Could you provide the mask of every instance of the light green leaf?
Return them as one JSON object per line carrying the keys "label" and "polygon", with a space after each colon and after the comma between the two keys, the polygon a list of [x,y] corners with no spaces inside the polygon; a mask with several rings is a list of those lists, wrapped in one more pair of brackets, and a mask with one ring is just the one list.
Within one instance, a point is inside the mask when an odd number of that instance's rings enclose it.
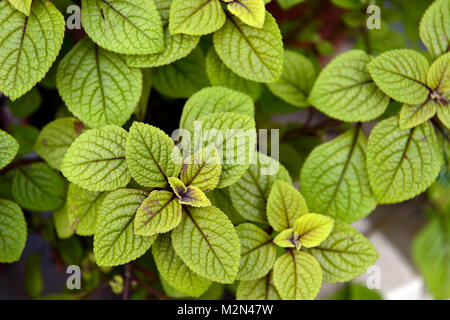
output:
{"label": "light green leaf", "polygon": [[154,0],[155,3],[160,15],[162,24],[164,28],[168,23],[169,21],[170,8],[172,1],[173,0]]}
{"label": "light green leaf", "polygon": [[168,180],[168,182],[173,192],[176,196],[176,197],[181,198],[181,196],[185,193],[187,188],[183,182],[177,178],[173,177],[169,177]]}
{"label": "light green leaf", "polygon": [[440,121],[449,129],[450,129],[450,110],[449,106],[443,106],[440,104],[438,104],[437,107],[437,114]]}
{"label": "light green leaf", "polygon": [[386,52],[377,57],[368,64],[370,74],[377,85],[381,90],[394,99],[400,102],[413,105],[423,103],[426,99],[429,92],[426,84],[429,65],[428,60],[421,54],[415,51],[407,49],[400,49]]}
{"label": "light green leaf", "polygon": [[185,57],[193,51],[200,40],[200,36],[192,36],[181,34],[171,35],[171,34],[167,27],[164,33],[165,35],[165,45],[163,51],[159,53],[148,55],[127,55],[126,58],[127,64],[132,67],[144,68],[157,67],[170,64]]}
{"label": "light green leaf", "polygon": [[96,192],[83,189],[72,183],[68,187],[67,202],[69,222],[76,233],[83,236],[89,236],[94,234],[98,215],[102,205],[103,200],[106,196],[106,192]]}
{"label": "light green leaf", "polygon": [[238,271],[240,259],[240,245],[239,238],[231,222],[228,218],[222,211],[215,207],[210,206],[206,208],[183,208],[184,214],[180,224],[172,233],[172,240],[175,251],[189,268],[193,271],[212,281],[223,283],[233,283],[236,277]]}
{"label": "light green leaf", "polygon": [[329,237],[317,247],[305,250],[314,256],[320,264],[323,273],[324,281],[328,283],[336,283],[345,282],[353,279],[366,272],[368,267],[374,264],[378,257],[376,250],[370,242],[355,229],[351,226],[345,223],[339,221],[335,221],[335,226]]}
{"label": "light green leaf", "polygon": [[173,248],[170,234],[163,234],[156,240],[152,248],[153,255],[159,272],[163,279],[167,281],[170,286],[184,294],[193,297],[200,297],[210,286],[212,282],[199,276],[188,268],[177,254]]}
{"label": "light green leaf", "polygon": [[262,278],[256,280],[248,281],[240,281],[237,289],[236,296],[237,300],[282,300],[274,285],[273,280],[273,274],[271,271],[269,274]]}
{"label": "light green leaf", "polygon": [[206,73],[205,62],[205,58],[201,49],[197,46],[187,57],[168,65],[157,68],[154,73],[154,86],[157,91],[166,96],[174,98],[187,98],[196,92],[209,85]]}
{"label": "light green leaf", "polygon": [[323,112],[331,117],[345,121],[351,122],[372,120],[383,114],[389,103],[389,97],[384,94],[375,84],[370,75],[367,67],[372,58],[363,51],[359,50],[352,50],[336,57],[320,74],[313,88],[309,98],[309,102]]}
{"label": "light green leaf", "polygon": [[25,118],[32,114],[38,109],[42,102],[42,96],[36,86],[33,89],[21,97],[14,101],[9,101],[8,103],[11,111],[16,117],[20,117]]}
{"label": "light green leaf", "polygon": [[19,150],[19,145],[17,141],[10,135],[4,131],[0,130],[0,169],[4,168],[7,165],[12,161],[13,161]]}
{"label": "light green leaf", "polygon": [[58,91],[70,111],[79,119],[92,128],[99,128],[105,125],[113,124],[121,126],[130,118],[139,100],[142,90],[142,74],[140,70],[128,67],[123,56],[104,50],[85,37],[73,47],[69,53],[63,58],[58,67],[56,81]]}
{"label": "light green leaf", "polygon": [[13,101],[32,89],[33,86],[43,78],[50,68],[57,56],[61,47],[64,35],[65,25],[64,17],[54,6],[49,0],[34,0],[32,6],[29,18],[21,12],[14,9],[8,1],[0,1],[0,27],[2,31],[0,37],[0,64],[2,67],[0,73],[0,90]]}
{"label": "light green leaf", "polygon": [[299,240],[302,246],[307,248],[316,247],[321,243],[329,236],[332,229],[334,225],[334,221],[332,218],[319,214],[310,213],[302,216],[296,220],[293,227],[299,236]]}
{"label": "light green leaf", "polygon": [[195,1],[173,0],[170,10],[169,27],[171,33],[174,34],[182,33],[190,35],[205,35],[216,31],[224,25],[226,17],[219,0],[199,0]]}
{"label": "light green leaf", "polygon": [[225,65],[215,51],[213,45],[209,50],[206,57],[206,69],[209,80],[212,86],[220,86],[225,87],[245,93],[251,96],[254,101],[258,100],[262,93],[262,84],[255,82],[247,80],[239,76],[228,68]]}
{"label": "light green leaf", "polygon": [[294,229],[290,228],[282,231],[274,238],[273,242],[278,246],[284,248],[296,248],[297,251],[301,249],[301,244],[299,240],[299,235]]}
{"label": "light green leaf", "polygon": [[167,186],[167,178],[177,176],[180,171],[182,165],[179,151],[170,137],[161,130],[148,124],[134,122],[130,129],[127,141],[126,154],[128,166],[132,176],[137,182],[143,186],[152,187],[163,187]]}
{"label": "light green leaf", "polygon": [[17,204],[8,200],[0,199],[0,239],[2,239],[2,244],[0,247],[0,263],[11,263],[19,260],[25,245],[27,237],[27,228],[23,212]]}
{"label": "light green leaf", "polygon": [[180,199],[180,203],[184,205],[188,205],[194,207],[206,207],[211,206],[211,202],[210,201],[202,190],[198,188],[193,186],[190,186],[186,188],[186,190],[181,194]]}
{"label": "light green leaf", "polygon": [[14,8],[20,11],[27,16],[30,16],[32,1],[33,0],[8,0]]}
{"label": "light green leaf", "polygon": [[449,105],[450,97],[450,52],[438,58],[430,68],[428,75],[428,85],[435,90],[431,95],[431,96],[436,102],[437,113],[439,118],[444,125],[448,128],[450,128],[450,109]]}
{"label": "light green leaf", "polygon": [[333,140],[317,147],[310,153],[302,168],[300,180],[302,192],[309,206],[311,211],[325,214],[341,221],[352,222],[364,217],[376,208],[376,200],[370,188],[366,164],[366,154],[367,142],[365,137],[360,129],[351,129]]}
{"label": "light green leaf", "polygon": [[419,30],[420,32],[420,37],[423,42],[432,56],[433,60],[437,58],[448,51],[450,44],[450,3],[446,0],[437,0],[430,6],[424,14],[421,21]]}
{"label": "light green leaf", "polygon": [[43,163],[35,163],[28,166],[22,166],[15,169],[16,173],[13,181],[12,190],[14,198],[20,206],[29,210],[42,211],[50,211],[58,208],[63,204],[65,195],[65,187],[64,182],[61,176],[47,165]]}
{"label": "light green leaf", "polygon": [[259,82],[271,83],[278,81],[281,75],[283,66],[283,45],[280,31],[274,18],[267,11],[264,26],[260,29],[249,26],[234,17],[229,17],[224,27],[215,33],[213,37],[214,45],[216,52],[227,67],[240,76],[246,79]]}
{"label": "light green leaf", "polygon": [[59,239],[67,239],[71,237],[74,233],[74,230],[69,220],[67,203],[63,203],[65,204],[59,209],[53,212],[54,223],[56,231],[56,233]]}
{"label": "light green leaf", "polygon": [[207,193],[207,195],[211,202],[213,206],[220,208],[230,219],[234,225],[236,225],[245,222],[245,220],[236,210],[232,204],[229,194],[229,188],[223,188],[221,189],[216,189],[212,191]]}
{"label": "light green leaf", "polygon": [[243,114],[254,118],[254,105],[251,97],[243,93],[230,89],[222,87],[207,87],[197,92],[189,98],[184,107],[180,121],[180,128],[188,128],[196,120],[201,117],[212,113],[231,112]]}
{"label": "light green leaf", "polygon": [[304,252],[296,251],[291,250],[276,260],[273,271],[273,278],[275,286],[283,300],[311,300],[316,297],[321,287],[322,281],[322,272],[319,264],[313,256]]}
{"label": "light green leaf", "polygon": [[171,192],[165,191],[156,191],[151,192],[148,198],[144,200],[137,211],[134,227],[134,233],[143,236],[150,236],[170,231],[179,225],[182,216],[181,205],[179,200]]}
{"label": "light green leaf", "polygon": [[375,195],[380,203],[395,203],[410,199],[427,189],[438,176],[441,164],[441,159],[437,142],[436,137],[431,124],[427,122],[417,127],[407,130],[400,130],[397,117],[391,117],[379,123],[372,131],[369,140],[367,152],[367,165],[370,184]]}
{"label": "light green leaf", "polygon": [[301,216],[308,213],[308,207],[303,197],[298,190],[289,183],[279,180],[274,183],[270,190],[267,202],[267,220],[274,230],[280,232],[293,226],[295,221]]}
{"label": "light green leaf", "polygon": [[278,82],[268,84],[268,87],[273,94],[288,103],[298,107],[304,107],[308,106],[308,96],[313,86],[317,76],[315,68],[311,61],[301,54],[294,51],[286,50],[284,53],[284,61],[282,74]]}
{"label": "light green leaf", "polygon": [[265,16],[265,5],[264,0],[223,0],[229,3],[227,7],[230,12],[236,16],[243,22],[248,25],[258,28],[262,28],[264,24]]}
{"label": "light green leaf", "polygon": [[134,234],[134,221],[137,210],[148,194],[144,191],[128,189],[121,189],[109,193],[105,198],[102,204],[97,220],[96,229],[94,237],[94,253],[96,260],[97,266],[115,266],[124,264],[136,259],[144,254],[151,246],[157,237],[156,236],[146,237]]}
{"label": "light green leaf", "polygon": [[164,46],[163,31],[159,12],[153,0],[82,0],[82,5],[81,16],[83,28],[91,39],[100,46],[110,51],[123,54],[149,54],[161,52]]}
{"label": "light green leaf", "polygon": [[67,151],[65,156],[61,165],[61,170],[65,177],[70,181],[85,189],[92,191],[102,191],[113,190],[127,185],[131,178],[125,158],[125,152],[127,136],[127,132],[123,129],[117,126],[106,126],[101,129],[95,129],[89,130],[78,137]]}
{"label": "light green leaf", "polygon": [[399,128],[403,130],[412,128],[417,126],[423,123],[431,118],[436,114],[437,108],[437,103],[433,100],[426,100],[425,102],[418,105],[409,105],[407,104],[403,105],[399,117]]}
{"label": "light green leaf", "polygon": [[34,145],[34,149],[38,155],[39,155],[53,168],[59,170],[65,154],[76,138],[86,131],[86,128],[84,124],[75,118],[60,118],[51,122],[44,127],[40,133]]}
{"label": "light green leaf", "polygon": [[244,223],[236,227],[236,230],[240,239],[241,247],[241,257],[239,271],[237,275],[237,280],[245,280],[247,281],[261,278],[268,274],[275,262],[276,256],[276,248],[272,240],[271,236],[253,224],[249,223]]}
{"label": "light green leaf", "polygon": [[292,182],[288,172],[278,161],[258,152],[256,159],[256,163],[250,165],[249,169],[244,173],[240,180],[233,184],[230,188],[230,195],[233,205],[242,217],[250,221],[263,223],[267,223],[266,210],[266,205],[270,190],[276,180],[282,180],[288,183]]}

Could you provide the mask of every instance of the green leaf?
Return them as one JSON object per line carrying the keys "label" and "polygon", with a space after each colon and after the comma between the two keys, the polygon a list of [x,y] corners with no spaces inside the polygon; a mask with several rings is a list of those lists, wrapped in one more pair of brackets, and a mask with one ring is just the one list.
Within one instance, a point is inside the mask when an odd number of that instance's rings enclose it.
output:
{"label": "green leaf", "polygon": [[39,134],[39,135],[34,145],[34,149],[38,155],[42,157],[52,168],[59,170],[65,154],[71,145],[76,139],[79,136],[87,130],[84,124],[75,118],[61,118],[53,121],[46,125]]}
{"label": "green leaf", "polygon": [[439,118],[444,125],[448,128],[450,128],[450,110],[449,106],[450,96],[450,52],[438,58],[430,68],[428,75],[428,85],[436,91],[432,93],[432,95],[436,102],[437,113]]}
{"label": "green leaf", "polygon": [[17,158],[33,153],[33,146],[35,143],[39,134],[39,130],[33,126],[27,125],[13,124],[8,127],[9,131],[19,144],[20,145],[18,153],[16,157]]}
{"label": "green leaf", "polygon": [[273,94],[288,103],[298,107],[304,107],[308,106],[308,96],[313,86],[317,76],[315,68],[311,61],[301,54],[294,51],[286,50],[284,53],[284,61],[282,74],[278,82],[268,84],[268,87]]}
{"label": "green leaf", "polygon": [[189,269],[177,254],[173,248],[170,234],[163,234],[156,240],[152,248],[153,255],[159,272],[163,279],[167,281],[170,286],[184,294],[193,297],[199,297],[210,287],[211,281],[204,279]]}
{"label": "green leaf", "polygon": [[170,64],[187,56],[195,49],[200,39],[200,36],[192,36],[181,34],[172,35],[167,27],[164,33],[165,41],[165,45],[163,51],[159,53],[148,55],[127,55],[126,58],[127,64],[132,67],[144,68],[157,67]]}
{"label": "green leaf", "polygon": [[207,87],[197,92],[189,98],[184,107],[180,121],[180,128],[188,128],[196,120],[201,117],[212,113],[231,112],[242,114],[252,117],[254,117],[254,105],[251,97],[243,93],[222,87]]}
{"label": "green leaf", "polygon": [[21,97],[14,101],[9,101],[8,103],[11,111],[16,117],[20,117],[25,118],[32,114],[38,109],[42,102],[42,97],[37,87],[36,87]]}
{"label": "green leaf", "polygon": [[105,125],[113,124],[121,126],[130,118],[139,100],[142,90],[142,74],[140,70],[128,67],[124,57],[100,48],[86,37],[75,45],[69,53],[63,58],[58,67],[56,81],[58,91],[68,108],[75,116],[90,127],[99,128]]}
{"label": "green leaf", "polygon": [[105,198],[102,204],[97,220],[96,229],[94,237],[94,253],[96,260],[97,266],[115,266],[124,264],[136,259],[144,254],[151,246],[157,237],[156,236],[146,237],[134,234],[134,221],[137,210],[147,195],[144,191],[128,189],[121,189],[109,193]]}
{"label": "green leaf", "polygon": [[28,294],[31,298],[35,298],[41,295],[43,289],[44,283],[42,275],[41,266],[41,258],[39,254],[34,253],[27,256],[25,262],[25,275],[24,279],[25,284],[25,288]]}
{"label": "green leaf", "polygon": [[63,203],[65,204],[59,209],[53,212],[54,226],[55,224],[56,233],[59,239],[67,239],[71,237],[74,233],[74,230],[69,220],[67,203]]}
{"label": "green leaf", "polygon": [[64,35],[65,25],[64,17],[54,6],[49,0],[34,0],[32,6],[29,18],[21,12],[14,9],[8,1],[1,1],[0,6],[0,24],[2,31],[0,37],[0,63],[2,67],[0,74],[0,90],[13,101],[32,89],[34,85],[42,79],[48,71],[55,60],[61,47]]}
{"label": "green leaf", "polygon": [[198,188],[193,186],[190,186],[186,188],[186,189],[180,196],[180,203],[184,205],[187,205],[195,207],[206,207],[211,206],[211,202],[210,201],[202,190]]}
{"label": "green leaf", "polygon": [[14,8],[20,11],[27,16],[30,16],[32,1],[33,0],[8,0]]}
{"label": "green leaf", "polygon": [[244,223],[236,227],[236,230],[240,239],[241,247],[241,257],[239,271],[237,275],[237,280],[245,280],[247,281],[261,278],[268,274],[275,262],[276,256],[276,248],[270,236],[260,228],[250,223]]}
{"label": "green leaf", "polygon": [[213,206],[220,208],[230,219],[234,225],[236,225],[245,222],[245,220],[236,210],[232,204],[229,194],[229,188],[224,188],[220,189],[216,189],[208,193],[207,195],[211,202]]}
{"label": "green leaf", "polygon": [[301,216],[309,212],[306,202],[298,190],[289,183],[279,180],[274,183],[270,190],[267,202],[267,220],[274,230],[280,232],[293,226],[295,221]]}
{"label": "green leaf", "polygon": [[353,227],[345,223],[339,221],[335,221],[335,226],[329,237],[325,241],[315,248],[305,250],[314,256],[320,264],[323,274],[323,280],[328,283],[336,283],[345,282],[353,279],[366,272],[368,267],[374,264],[378,257],[376,250],[370,242]]}
{"label": "green leaf", "polygon": [[89,236],[94,234],[98,215],[104,198],[105,198],[106,194],[105,192],[101,192],[89,191],[79,187],[71,182],[68,189],[67,202],[69,221],[70,224],[77,234],[84,236]]}
{"label": "green leaf", "polygon": [[100,46],[110,51],[123,54],[150,54],[162,51],[164,46],[163,33],[160,15],[154,1],[150,0],[82,0],[82,5],[81,16],[83,28],[91,39]]}
{"label": "green leaf", "polygon": [[437,103],[433,100],[426,100],[425,102],[418,105],[412,105],[404,104],[399,115],[399,128],[403,130],[412,128],[417,126],[423,123],[431,118],[436,114],[437,108]]}
{"label": "green leaf", "polygon": [[42,211],[50,211],[58,208],[63,204],[65,195],[65,187],[64,182],[61,176],[47,165],[43,163],[36,163],[29,165],[16,168],[16,174],[13,181],[12,190],[14,198],[20,206],[29,210]]}
{"label": "green leaf", "polygon": [[205,35],[216,31],[224,25],[226,17],[219,0],[199,0],[195,1],[173,0],[170,10],[169,27],[171,33],[176,34],[181,33],[191,35]]}
{"label": "green leaf", "polygon": [[230,16],[222,29],[214,33],[213,39],[216,52],[227,67],[240,76],[246,79],[258,82],[272,83],[278,81],[281,75],[283,66],[283,45],[280,31],[274,18],[267,11],[264,25],[261,30],[247,25],[236,18]]}
{"label": "green leaf", "polygon": [[134,122],[130,129],[127,141],[126,154],[128,166],[132,176],[137,182],[143,186],[152,187],[163,187],[167,186],[167,178],[177,176],[180,171],[182,165],[179,151],[170,137],[161,130],[148,124]]}
{"label": "green leaf", "polygon": [[378,290],[370,289],[364,284],[354,282],[347,285],[330,298],[330,300],[359,300],[357,301],[364,300],[383,300],[383,299]]}
{"label": "green leaf", "polygon": [[417,127],[406,130],[400,130],[397,117],[391,117],[379,123],[373,130],[369,138],[367,153],[367,165],[370,184],[375,195],[379,203],[395,203],[410,199],[426,190],[438,176],[441,164],[441,159],[436,138],[431,124],[427,122]]}
{"label": "green leaf", "polygon": [[423,103],[427,98],[429,92],[426,83],[426,79],[429,67],[428,60],[421,54],[415,51],[407,49],[400,49],[386,52],[377,57],[368,64],[368,68],[371,76],[379,88],[389,96],[400,102],[413,105]]}
{"label": "green leaf", "polygon": [[236,296],[236,300],[282,300],[273,282],[273,274],[271,271],[269,274],[262,278],[256,280],[248,281],[240,281],[237,289]]}
{"label": "green leaf", "polygon": [[27,228],[23,212],[17,204],[8,200],[0,199],[0,237],[2,239],[2,246],[0,246],[0,263],[11,263],[19,260],[25,245],[27,237]]}
{"label": "green leaf", "polygon": [[170,231],[179,225],[182,216],[181,205],[177,197],[170,192],[166,191],[152,191],[149,196],[149,197],[144,200],[137,211],[134,228],[134,233],[143,236],[152,236],[160,233],[164,233]]}
{"label": "green leaf", "polygon": [[284,248],[296,248],[297,251],[301,249],[301,244],[299,240],[299,235],[294,229],[290,228],[282,231],[274,238],[273,242],[278,246]]}
{"label": "green leaf", "polygon": [[168,180],[169,184],[172,189],[173,193],[179,198],[185,193],[187,188],[183,182],[177,178],[173,177],[169,177]]}
{"label": "green leaf", "polygon": [[366,164],[366,155],[367,141],[361,129],[352,129],[332,140],[315,148],[310,154],[303,165],[300,179],[302,192],[312,212],[319,212],[345,222],[352,222],[364,217],[375,209],[377,202],[370,188]]}
{"label": "green leaf", "polygon": [[233,283],[236,277],[238,271],[240,259],[240,245],[239,238],[231,222],[228,218],[220,209],[211,206],[206,208],[183,208],[184,214],[180,224],[172,233],[172,240],[175,251],[189,268],[193,271],[212,281],[223,283]]}
{"label": "green leaf", "polygon": [[212,86],[220,86],[225,87],[245,93],[251,96],[254,101],[258,100],[262,93],[262,84],[244,79],[245,78],[240,77],[226,66],[225,65],[217,54],[213,46],[212,45],[207,54],[206,59],[206,69],[209,80]]}
{"label": "green leaf", "polygon": [[163,27],[167,25],[169,21],[170,8],[172,1],[173,0],[154,0],[155,3],[160,15]]}
{"label": "green leaf", "polygon": [[293,227],[299,236],[299,241],[303,247],[309,248],[318,246],[321,243],[329,236],[332,229],[334,225],[334,221],[332,218],[319,214],[310,213],[302,216],[296,220]]}
{"label": "green leaf", "polygon": [[434,60],[448,51],[450,44],[450,3],[446,0],[437,0],[430,6],[424,14],[420,23],[420,37],[430,53],[433,59]]}
{"label": "green leaf", "polygon": [[372,120],[383,114],[389,103],[389,97],[384,94],[375,84],[370,75],[367,67],[372,58],[362,50],[352,50],[336,57],[320,74],[313,88],[309,98],[309,102],[321,111],[334,118],[349,122],[364,121]]}
{"label": "green leaf", "polygon": [[276,180],[282,180],[288,183],[292,182],[288,172],[278,161],[258,152],[256,164],[251,164],[249,168],[237,182],[230,187],[230,195],[233,205],[242,217],[250,221],[263,223],[267,223],[266,212],[266,205],[270,190]]}
{"label": "green leaf", "polygon": [[156,69],[154,73],[154,86],[157,91],[166,96],[174,98],[187,98],[196,92],[209,85],[206,73],[205,64],[205,58],[201,49],[197,47],[186,57],[169,65],[163,66]]}
{"label": "green leaf", "polygon": [[10,135],[4,131],[0,130],[0,169],[4,168],[7,165],[12,161],[13,161],[19,150],[19,145],[17,141]]}
{"label": "green leaf", "polygon": [[246,24],[250,26],[258,28],[262,28],[264,24],[265,16],[265,4],[263,0],[223,0],[228,3],[228,10]]}
{"label": "green leaf", "polygon": [[305,1],[306,0],[277,0],[278,4],[280,5],[282,9],[286,10],[296,5]]}
{"label": "green leaf", "polygon": [[296,251],[291,251],[276,259],[273,271],[273,278],[275,286],[283,300],[311,300],[316,297],[321,287],[322,281],[322,272],[319,264],[313,256],[304,252]]}
{"label": "green leaf", "polygon": [[95,129],[89,130],[78,137],[68,149],[61,165],[61,170],[64,176],[70,181],[85,189],[92,191],[102,191],[113,190],[127,185],[131,178],[125,158],[126,148],[127,132],[123,129],[117,126],[106,126],[101,129]]}

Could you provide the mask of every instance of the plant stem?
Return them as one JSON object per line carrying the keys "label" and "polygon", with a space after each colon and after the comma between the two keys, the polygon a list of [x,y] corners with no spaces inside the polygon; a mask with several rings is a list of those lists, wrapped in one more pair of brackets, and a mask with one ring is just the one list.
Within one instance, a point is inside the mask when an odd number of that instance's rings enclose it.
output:
{"label": "plant stem", "polygon": [[129,300],[131,289],[131,264],[127,263],[129,264],[125,264],[124,269],[125,267],[124,276],[124,283],[123,296],[123,300]]}
{"label": "plant stem", "polygon": [[165,294],[154,288],[149,285],[145,282],[136,277],[134,277],[133,280],[135,280],[138,284],[140,286],[157,298],[161,300],[165,300],[169,299],[169,297],[165,295]]}
{"label": "plant stem", "polygon": [[35,158],[37,159],[25,159],[14,162],[8,165],[4,168],[0,170],[0,175],[3,175],[12,170],[19,167],[35,163],[42,162],[43,162],[43,159],[39,158]]}

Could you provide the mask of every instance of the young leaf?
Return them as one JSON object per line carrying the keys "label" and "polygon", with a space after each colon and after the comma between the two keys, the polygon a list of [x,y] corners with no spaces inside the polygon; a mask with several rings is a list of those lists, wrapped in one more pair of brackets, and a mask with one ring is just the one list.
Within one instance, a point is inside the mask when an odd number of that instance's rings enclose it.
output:
{"label": "young leaf", "polygon": [[430,68],[428,75],[428,85],[436,91],[432,94],[432,98],[434,98],[436,102],[437,113],[439,118],[444,125],[448,128],[450,128],[450,110],[449,106],[450,96],[450,52],[438,58]]}
{"label": "young leaf", "polygon": [[30,16],[32,1],[33,0],[8,0],[12,5],[14,8],[20,11],[27,16]]}
{"label": "young leaf", "polygon": [[441,162],[437,141],[431,124],[427,122],[417,127],[407,130],[400,130],[397,117],[391,117],[379,123],[373,130],[369,138],[367,153],[367,164],[369,180],[373,191],[379,203],[395,203],[407,200],[421,193],[434,182],[439,173]]}
{"label": "young leaf", "polygon": [[170,234],[166,233],[158,237],[153,246],[152,247],[152,252],[159,272],[163,279],[167,281],[173,288],[188,296],[197,297],[201,296],[211,285],[212,282],[199,276],[188,268],[176,253],[173,248]]}
{"label": "young leaf", "polygon": [[25,245],[27,237],[27,228],[23,212],[17,204],[8,200],[0,199],[0,238],[3,239],[2,244],[0,247],[0,263],[11,263],[19,260]]}
{"label": "young leaf", "polygon": [[227,67],[240,76],[246,79],[259,82],[271,83],[278,81],[281,75],[283,66],[283,45],[280,31],[274,18],[267,12],[264,24],[261,30],[247,25],[236,18],[230,16],[222,29],[214,33],[213,39],[216,52]]}
{"label": "young leaf", "polygon": [[304,107],[308,106],[308,96],[313,86],[317,76],[315,68],[311,61],[302,55],[294,51],[286,50],[284,53],[284,62],[281,77],[278,82],[268,84],[268,87],[273,94],[288,103],[298,107]]}
{"label": "young leaf", "polygon": [[297,251],[301,249],[301,244],[299,240],[299,234],[292,228],[281,231],[274,239],[273,242],[278,246],[284,248],[296,248]]}
{"label": "young leaf", "polygon": [[317,246],[325,240],[329,236],[332,229],[334,225],[334,220],[331,218],[323,215],[311,213],[302,216],[295,221],[293,228],[299,236],[299,240],[300,244],[304,247],[309,248]]}
{"label": "young leaf", "polygon": [[384,94],[375,84],[371,78],[367,67],[372,58],[362,50],[352,50],[336,57],[320,74],[313,88],[309,98],[309,102],[323,112],[334,118],[349,122],[373,120],[382,114],[386,109],[389,103],[389,97]]}
{"label": "young leaf", "polygon": [[200,36],[192,36],[181,34],[172,35],[167,27],[164,33],[165,35],[165,45],[162,52],[148,55],[127,55],[126,58],[127,64],[132,67],[144,68],[157,67],[170,64],[187,56],[195,49],[200,39]]}
{"label": "young leaf", "polygon": [[421,54],[415,51],[407,49],[400,49],[386,52],[377,57],[368,64],[370,74],[379,88],[388,95],[399,102],[414,105],[423,103],[427,98],[429,91],[426,83],[426,79],[429,67],[428,60]]}
{"label": "young leaf", "polygon": [[61,118],[53,121],[46,125],[39,134],[35,144],[34,145],[34,149],[38,155],[39,155],[53,168],[59,170],[65,154],[76,138],[86,131],[86,128],[84,124],[75,118]]}
{"label": "young leaf", "polygon": [[273,272],[271,272],[264,277],[256,280],[248,281],[240,281],[237,289],[236,296],[236,300],[282,300],[274,284],[273,279]]}
{"label": "young leaf", "polygon": [[240,239],[241,247],[241,257],[239,271],[236,279],[248,281],[261,278],[268,274],[275,262],[276,256],[276,248],[270,236],[264,231],[253,224],[249,223],[244,223],[236,227],[236,230]]}
{"label": "young leaf", "polygon": [[291,250],[276,260],[273,271],[273,278],[275,286],[283,300],[312,300],[317,296],[322,284],[322,272],[319,264],[313,256],[304,252],[296,251]]}
{"label": "young leaf", "polygon": [[78,137],[68,149],[61,165],[61,170],[64,176],[70,181],[85,189],[92,191],[102,191],[113,190],[127,185],[131,178],[125,158],[125,152],[127,136],[127,132],[123,129],[117,126],[106,126],[101,129],[95,129],[89,130]]}
{"label": "young leaf", "polygon": [[99,128],[106,125],[113,124],[121,126],[130,118],[139,100],[142,90],[142,74],[140,70],[128,67],[124,57],[102,49],[85,37],[73,47],[71,51],[63,58],[58,67],[56,82],[58,91],[70,111],[79,119],[92,128]]}
{"label": "young leaf", "polygon": [[229,3],[227,7],[229,11],[240,19],[241,21],[250,26],[258,28],[262,28],[264,24],[265,16],[265,5],[264,0],[223,0]]}
{"label": "young leaf", "polygon": [[176,227],[181,221],[182,214],[180,201],[171,192],[165,191],[156,191],[151,192],[148,198],[144,200],[137,211],[134,226],[134,233],[143,236],[150,236],[170,231]]}
{"label": "young leaf", "polygon": [[43,163],[35,163],[28,166],[21,166],[16,169],[16,174],[13,181],[12,190],[14,198],[20,206],[29,210],[42,211],[50,211],[58,208],[64,203],[65,189],[64,181],[59,173],[53,170],[47,165]]}
{"label": "young leaf", "polygon": [[17,141],[10,135],[4,131],[0,130],[0,169],[4,168],[7,165],[12,161],[13,161],[19,150],[19,145]]}
{"label": "young leaf", "polygon": [[320,264],[323,274],[324,281],[328,283],[336,283],[345,282],[355,278],[366,272],[367,268],[374,264],[378,257],[377,253],[370,241],[363,236],[355,229],[351,226],[345,223],[339,221],[335,221],[335,225],[329,237],[317,247],[305,250],[315,257]]}
{"label": "young leaf", "polygon": [[274,230],[280,232],[293,226],[295,221],[301,216],[308,213],[308,207],[303,197],[298,190],[289,183],[279,180],[274,183],[270,190],[267,202],[267,220]]}
{"label": "young leaf", "polygon": [[252,117],[254,117],[254,105],[251,97],[243,93],[222,87],[207,87],[197,92],[189,98],[184,107],[180,121],[180,128],[188,128],[196,120],[201,117],[212,113],[231,112],[242,114]]}
{"label": "young leaf", "polygon": [[240,245],[239,238],[233,226],[228,218],[220,209],[211,206],[206,208],[192,208],[183,207],[184,214],[180,224],[172,233],[172,240],[175,251],[190,269],[195,272],[210,280],[221,283],[233,283],[238,271],[240,259]]}
{"label": "young leaf", "polygon": [[443,54],[447,52],[450,45],[450,3],[446,0],[436,0],[427,10],[423,16],[420,25],[420,37],[430,53],[433,59],[434,60]]}
{"label": "young leaf", "polygon": [[376,201],[370,188],[366,164],[366,154],[367,142],[365,137],[360,129],[352,129],[331,141],[316,147],[310,154],[302,167],[300,180],[302,192],[312,212],[320,212],[339,220],[347,222],[353,222],[368,215],[376,206]]}
{"label": "young leaf", "polygon": [[74,230],[69,220],[67,202],[61,207],[61,208],[53,212],[53,216],[56,233],[59,239],[67,239],[71,237],[74,233]]}
{"label": "young leaf", "polygon": [[121,265],[136,259],[144,254],[151,246],[155,240],[156,236],[147,237],[134,234],[134,218],[139,207],[146,197],[146,193],[144,191],[128,189],[119,189],[108,194],[103,201],[97,220],[96,229],[94,237],[94,253],[96,260],[97,266],[114,266]]}
{"label": "young leaf", "polygon": [[258,152],[256,164],[251,164],[249,168],[237,182],[230,187],[230,195],[233,205],[239,213],[246,219],[254,222],[267,223],[266,212],[266,205],[268,196],[273,184],[277,180],[281,180],[290,183],[292,182],[287,170],[277,161]]}
{"label": "young leaf", "polygon": [[143,186],[152,187],[163,187],[167,186],[167,181],[168,177],[177,177],[182,165],[179,151],[170,137],[161,130],[148,124],[134,122],[130,129],[127,141],[126,153],[128,166],[132,176],[137,182]]}
{"label": "young leaf", "polygon": [[0,27],[2,31],[0,37],[0,63],[2,66],[0,73],[0,90],[13,101],[32,89],[33,86],[43,78],[55,60],[61,47],[64,36],[65,24],[64,17],[54,6],[49,0],[34,0],[31,9],[31,13],[29,17],[18,11],[7,1],[0,1]]}
{"label": "young leaf", "polygon": [[206,207],[211,206],[211,202],[210,201],[202,190],[198,188],[193,186],[188,186],[185,191],[181,194],[180,201],[181,204],[187,205],[195,207]]}
{"label": "young leaf", "polygon": [[106,194],[105,192],[99,192],[89,191],[79,187],[71,182],[68,189],[67,200],[68,215],[70,226],[78,235],[87,236],[93,235],[95,232],[95,228],[100,209],[104,198],[105,198]]}
{"label": "young leaf", "polygon": [[399,117],[399,128],[402,130],[409,129],[417,126],[423,123],[431,118],[436,114],[437,108],[437,103],[433,100],[426,100],[425,102],[418,105],[409,105],[407,104],[403,105]]}
{"label": "young leaf", "polygon": [[183,182],[177,178],[173,177],[169,177],[168,180],[169,184],[172,189],[172,190],[176,196],[176,197],[181,198],[181,196],[185,193],[187,188]]}
{"label": "young leaf", "polygon": [[216,31],[224,25],[226,17],[219,0],[199,0],[195,1],[173,0],[170,9],[169,26],[170,32],[174,35],[180,33],[191,35],[205,35]]}
{"label": "young leaf", "polygon": [[107,1],[101,0],[82,0],[82,5],[81,16],[83,28],[91,39],[100,46],[110,51],[123,54],[150,54],[159,52],[163,50],[164,43],[162,26],[160,16],[154,1],[150,0],[124,0],[126,1],[112,0]]}

